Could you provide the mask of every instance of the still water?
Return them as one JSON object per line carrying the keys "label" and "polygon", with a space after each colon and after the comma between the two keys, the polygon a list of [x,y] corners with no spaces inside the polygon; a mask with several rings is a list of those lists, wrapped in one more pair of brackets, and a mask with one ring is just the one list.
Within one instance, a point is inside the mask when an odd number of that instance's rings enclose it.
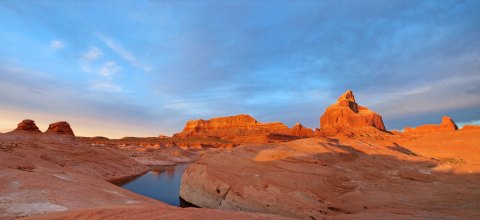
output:
{"label": "still water", "polygon": [[185,169],[189,166],[188,162],[183,164],[179,164],[172,166],[166,166],[149,172],[139,177],[128,182],[122,184],[121,187],[142,195],[155,199],[159,200],[168,204],[176,206],[180,206],[179,194],[181,179]]}

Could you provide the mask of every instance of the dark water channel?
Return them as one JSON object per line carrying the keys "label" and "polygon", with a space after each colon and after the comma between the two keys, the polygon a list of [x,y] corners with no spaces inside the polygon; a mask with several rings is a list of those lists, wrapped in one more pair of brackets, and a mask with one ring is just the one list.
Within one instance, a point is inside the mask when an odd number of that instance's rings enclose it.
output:
{"label": "dark water channel", "polygon": [[137,178],[125,183],[120,184],[120,186],[131,191],[166,203],[175,206],[189,206],[181,202],[179,196],[180,185],[182,176],[185,170],[190,164],[186,163],[169,166],[165,166],[151,171]]}

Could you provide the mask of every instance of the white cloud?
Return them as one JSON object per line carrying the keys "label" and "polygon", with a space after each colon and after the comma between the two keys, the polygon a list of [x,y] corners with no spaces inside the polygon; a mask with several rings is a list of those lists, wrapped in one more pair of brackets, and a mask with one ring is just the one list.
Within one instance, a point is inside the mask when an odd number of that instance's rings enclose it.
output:
{"label": "white cloud", "polygon": [[59,40],[52,40],[50,43],[50,48],[55,50],[59,50],[63,48],[64,48],[64,44],[63,41]]}
{"label": "white cloud", "polygon": [[98,36],[101,41],[119,56],[126,61],[129,62],[132,66],[143,69],[147,73],[150,69],[151,68],[139,61],[137,57],[117,43],[112,39],[103,35],[99,34]]}
{"label": "white cloud", "polygon": [[102,76],[111,79],[115,74],[121,70],[121,67],[116,64],[116,62],[112,61],[106,61],[99,70],[98,73]]}
{"label": "white cloud", "polygon": [[115,84],[111,81],[102,81],[98,82],[95,82],[91,84],[91,88],[95,90],[101,91],[112,92],[122,92],[123,90],[121,86]]}
{"label": "white cloud", "polygon": [[88,51],[83,54],[82,55],[82,59],[85,61],[90,62],[96,60],[101,56],[102,56],[103,52],[99,48],[92,46]]}

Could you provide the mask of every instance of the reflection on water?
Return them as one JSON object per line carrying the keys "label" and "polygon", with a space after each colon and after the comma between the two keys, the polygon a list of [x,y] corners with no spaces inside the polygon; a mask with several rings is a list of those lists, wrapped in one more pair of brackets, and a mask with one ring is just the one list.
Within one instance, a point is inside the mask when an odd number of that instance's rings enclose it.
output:
{"label": "reflection on water", "polygon": [[171,166],[161,167],[153,171],[151,171],[129,182],[120,185],[124,188],[139,194],[152,198],[156,199],[171,205],[178,206],[180,205],[179,196],[180,185],[182,176],[185,170],[189,164],[177,164],[179,165]]}

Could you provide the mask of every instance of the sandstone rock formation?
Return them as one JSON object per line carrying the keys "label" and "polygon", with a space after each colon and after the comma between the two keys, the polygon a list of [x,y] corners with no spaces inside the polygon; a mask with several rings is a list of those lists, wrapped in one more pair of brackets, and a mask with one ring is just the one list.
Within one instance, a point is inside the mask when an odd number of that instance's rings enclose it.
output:
{"label": "sandstone rock formation", "polygon": [[457,126],[451,118],[446,116],[442,116],[442,121],[439,125],[431,124],[422,125],[415,128],[406,127],[404,130],[406,132],[417,132],[421,133],[436,132],[449,131],[453,131],[458,130]]}
{"label": "sandstone rock formation", "polygon": [[174,137],[224,137],[233,138],[237,136],[244,136],[264,134],[275,133],[279,133],[288,134],[290,130],[287,126],[280,122],[266,123],[257,122],[254,118],[249,115],[238,115],[232,116],[214,118],[207,120],[196,120],[188,121],[183,131],[174,135]]}
{"label": "sandstone rock formation", "polygon": [[157,202],[152,204],[130,204],[124,205],[96,207],[92,208],[60,212],[51,213],[43,215],[39,215],[27,218],[25,220],[48,220],[57,219],[80,220],[89,220],[96,219],[100,220],[107,219],[123,220],[140,219],[182,220],[226,220],[224,219],[233,220],[292,220],[294,219],[279,216],[255,213],[242,212],[226,211],[209,209],[187,208],[173,207]]}
{"label": "sandstone rock formation", "polygon": [[339,97],[336,103],[328,107],[325,112],[320,119],[320,129],[325,131],[330,130],[343,130],[356,129],[368,127],[373,127],[378,129],[382,131],[386,130],[381,116],[378,114],[365,107],[361,106],[356,103],[354,95],[352,91],[347,90],[343,95]]}
{"label": "sandstone rock formation", "polygon": [[309,137],[313,135],[313,130],[298,124],[290,129],[284,124],[279,122],[265,123],[259,122],[249,115],[237,115],[235,116],[231,116],[214,118],[207,120],[196,120],[188,121],[183,131],[174,135],[173,138],[187,138],[191,137],[212,138],[216,138],[233,141],[234,144],[247,143],[258,143],[281,142],[288,141],[304,137]]}
{"label": "sandstone rock formation", "polygon": [[19,131],[23,131],[37,133],[42,133],[36,125],[34,121],[30,119],[26,119],[24,120],[18,124],[17,128],[14,131],[14,132]]}
{"label": "sandstone rock formation", "polygon": [[401,135],[391,135],[379,138],[366,136],[344,136],[307,138],[284,143],[255,145],[245,145],[215,154],[209,154],[187,168],[182,178],[180,196],[187,201],[202,207],[226,210],[243,210],[252,212],[271,213],[303,219],[478,219],[480,207],[480,188],[477,184],[480,180],[480,152],[478,148],[480,144],[480,131],[473,130],[466,132],[432,133],[413,138],[407,134]]}
{"label": "sandstone rock formation", "polygon": [[61,134],[70,135],[74,136],[74,133],[69,124],[70,123],[64,122],[66,121],[60,121],[62,122],[57,122],[50,124],[46,132],[44,133],[51,134]]}
{"label": "sandstone rock formation", "polygon": [[295,136],[306,137],[310,137],[314,135],[314,131],[311,129],[303,126],[302,124],[298,123],[291,128],[290,134]]}
{"label": "sandstone rock formation", "polygon": [[156,200],[145,197],[109,183],[118,181],[145,173],[149,170],[146,166],[140,164],[131,157],[131,152],[114,148],[93,146],[81,138],[66,138],[62,135],[30,135],[25,132],[14,132],[6,134],[0,134],[0,219],[13,219],[27,217],[34,219],[286,219],[279,216],[254,213],[248,213],[188,208],[184,209],[171,206]]}

